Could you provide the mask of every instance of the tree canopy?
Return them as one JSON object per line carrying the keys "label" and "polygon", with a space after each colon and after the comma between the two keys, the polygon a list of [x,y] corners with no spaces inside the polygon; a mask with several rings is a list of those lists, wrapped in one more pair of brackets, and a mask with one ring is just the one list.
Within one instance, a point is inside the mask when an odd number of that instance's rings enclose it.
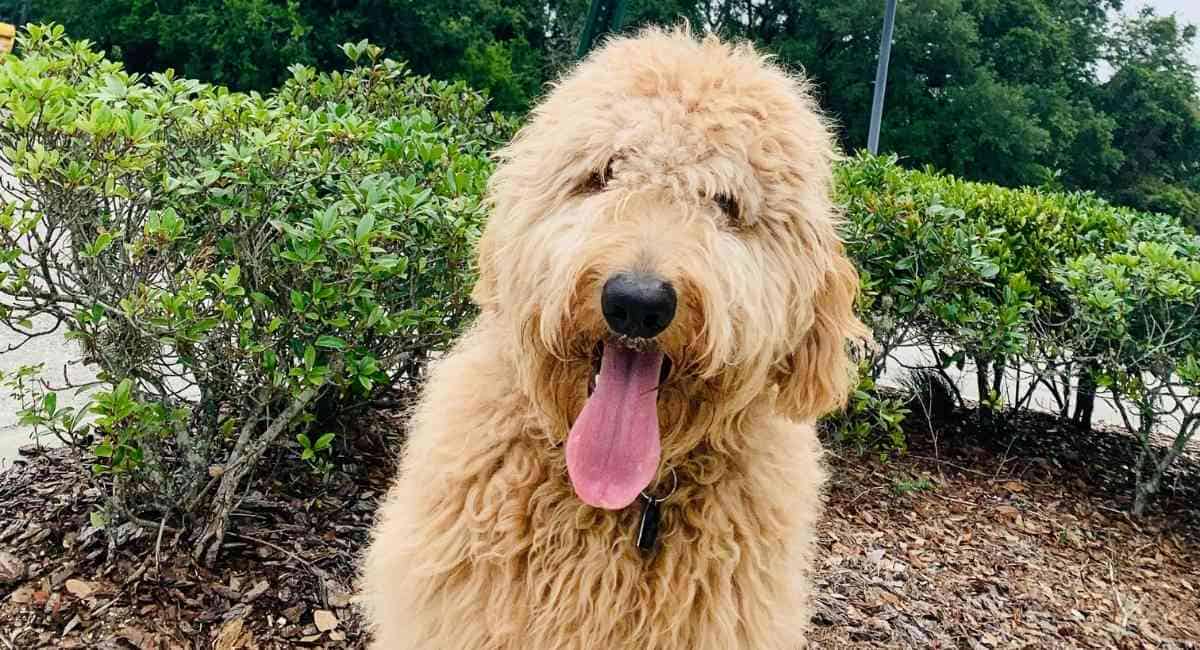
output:
{"label": "tree canopy", "polygon": [[[1146,9],[1130,17],[1118,17],[1123,0],[907,0],[899,5],[880,149],[899,154],[910,165],[931,165],[961,176],[1013,186],[1030,185],[1089,190],[1135,208],[1169,212],[1200,226],[1200,114],[1195,67],[1185,58],[1197,28]],[[0,0],[0,20],[51,20],[63,23],[70,34],[91,39],[138,72],[173,67],[180,73],[240,89],[266,90],[278,85],[294,62],[326,68],[341,64],[335,44],[367,38],[420,73],[467,82],[489,93],[495,109],[520,115],[539,96],[545,84],[572,59],[589,0],[339,0],[332,2],[299,0]],[[822,105],[841,127],[842,144],[850,151],[865,146],[883,6],[881,0],[627,0],[626,25],[688,21],[696,28],[756,41],[788,67],[803,71],[816,82]]]}

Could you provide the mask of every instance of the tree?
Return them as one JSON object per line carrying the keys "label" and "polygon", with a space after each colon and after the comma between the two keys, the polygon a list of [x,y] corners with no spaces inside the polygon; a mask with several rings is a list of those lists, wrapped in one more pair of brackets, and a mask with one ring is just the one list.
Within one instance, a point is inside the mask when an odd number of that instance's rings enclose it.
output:
{"label": "tree", "polygon": [[23,25],[29,21],[33,15],[33,4],[32,0],[0,0],[0,21],[6,22],[17,25]]}
{"label": "tree", "polygon": [[367,39],[407,62],[416,72],[446,79],[463,80],[490,93],[495,109],[522,113],[540,92],[548,73],[548,41],[556,35],[548,26],[551,21],[550,4],[533,0],[499,1],[444,0],[437,2],[413,2],[409,0],[356,0],[329,8],[331,3],[301,2],[301,10],[314,31],[310,46],[319,65],[337,59],[336,44],[346,40]]}
{"label": "tree", "polygon": [[1160,17],[1147,9],[1121,24],[1110,42],[1107,60],[1116,72],[1097,93],[1099,107],[1114,120],[1114,144],[1123,154],[1122,164],[1109,177],[1095,180],[1108,182],[1111,196],[1120,202],[1139,208],[1176,214],[1195,227],[1200,227],[1200,103],[1198,99],[1197,68],[1187,60],[1187,46],[1196,38],[1196,26],[1182,26],[1174,17]]}
{"label": "tree", "polygon": [[[1197,105],[1194,70],[1184,55],[1197,30],[1147,9],[1130,19],[1110,24],[1110,12],[1121,8],[1121,0],[909,0],[899,6],[891,61],[881,149],[900,154],[913,165],[930,164],[966,177],[1009,185],[1043,185],[1096,191],[1108,198],[1143,209],[1162,210],[1200,224],[1197,163],[1200,149],[1195,143]],[[818,86],[822,105],[840,125],[842,145],[852,151],[865,146],[883,3],[875,0],[828,3],[813,0],[698,0],[691,2],[631,2],[630,19],[634,25],[685,16],[695,25],[731,36],[752,38],[786,65],[805,72]],[[1117,71],[1106,83],[1099,75],[1104,65]]]}
{"label": "tree", "polygon": [[150,72],[172,67],[184,75],[239,89],[269,90],[286,78],[288,66],[293,63],[313,63],[306,41],[309,30],[295,4],[270,0],[201,0],[196,2],[135,0],[61,0],[54,3],[39,3],[30,19],[61,22],[73,36],[89,39],[126,63],[132,71]]}
{"label": "tree", "polygon": [[[969,178],[1014,186],[1030,185],[1095,191],[1112,200],[1142,209],[1167,211],[1200,226],[1200,184],[1195,71],[1184,55],[1197,30],[1146,9],[1128,20],[1109,21],[1122,0],[907,0],[899,5],[881,142],[883,151],[897,153],[912,165],[930,164]],[[518,115],[526,111],[556,74],[572,62],[590,0],[338,0],[62,0],[37,3],[34,17],[63,22],[71,34],[91,38],[138,72],[173,67],[182,73],[241,89],[268,90],[285,78],[289,64],[300,62],[327,69],[338,65],[337,43],[369,39],[422,74],[466,82],[490,94],[492,108]],[[883,3],[876,0],[627,0],[626,25],[690,23],[694,29],[754,40],[786,67],[804,71],[816,84],[823,107],[839,126],[843,147],[850,152],[865,146]],[[0,12],[15,7],[25,0],[0,0]]]}
{"label": "tree", "polygon": [[325,70],[340,65],[339,43],[367,39],[408,63],[415,72],[449,80],[463,80],[490,93],[496,109],[517,112],[526,109],[548,76],[547,45],[550,5],[544,1],[524,0],[516,2],[452,0],[425,3],[408,0],[357,0],[336,3],[292,0],[63,0],[39,6],[35,18],[62,23],[73,37],[88,38],[121,60],[133,71],[149,72],[171,67],[179,73],[240,90],[268,91],[284,81],[293,63],[313,64]]}

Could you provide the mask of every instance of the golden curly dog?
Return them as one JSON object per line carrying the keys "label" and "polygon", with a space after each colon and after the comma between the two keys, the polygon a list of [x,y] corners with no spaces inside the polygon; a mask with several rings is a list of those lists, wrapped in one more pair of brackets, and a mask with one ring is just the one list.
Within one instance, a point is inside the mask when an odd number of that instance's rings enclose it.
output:
{"label": "golden curly dog", "polygon": [[852,310],[859,280],[839,241],[830,195],[833,143],[804,82],[771,65],[752,49],[673,30],[652,29],[607,43],[556,86],[500,158],[490,191],[493,210],[479,247],[478,321],[433,369],[413,419],[398,478],[383,506],[363,568],[361,594],[378,649],[570,649],[793,650],[803,644],[809,613],[807,575],[825,476],[813,420],[841,404],[853,378],[846,344],[864,333]]}

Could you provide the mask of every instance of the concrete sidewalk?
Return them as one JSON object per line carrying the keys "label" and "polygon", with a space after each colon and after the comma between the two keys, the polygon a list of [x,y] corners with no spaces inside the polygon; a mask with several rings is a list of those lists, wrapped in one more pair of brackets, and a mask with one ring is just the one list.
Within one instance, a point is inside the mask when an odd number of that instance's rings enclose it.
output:
{"label": "concrete sidewalk", "polygon": [[[95,372],[79,363],[79,352],[76,345],[64,338],[62,328],[58,332],[29,341],[17,351],[5,351],[9,346],[19,344],[24,337],[0,326],[0,369],[6,373],[25,365],[41,363],[46,364],[40,377],[55,387],[63,386],[64,367],[67,367],[67,376],[74,385],[95,380]],[[18,425],[20,403],[11,397],[8,390],[0,388],[0,468],[17,455],[18,448],[32,442],[32,428]],[[58,392],[58,407],[82,408],[87,403],[87,395],[76,395],[74,389]],[[41,331],[53,325],[53,319],[35,319],[35,331]],[[58,443],[50,437],[42,442],[51,445]]]}

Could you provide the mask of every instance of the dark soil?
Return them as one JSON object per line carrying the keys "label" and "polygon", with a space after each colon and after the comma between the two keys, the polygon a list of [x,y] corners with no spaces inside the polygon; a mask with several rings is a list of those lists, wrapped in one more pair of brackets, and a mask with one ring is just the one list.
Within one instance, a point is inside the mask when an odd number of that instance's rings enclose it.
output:
{"label": "dark soil", "polygon": [[[839,448],[830,453],[833,475],[826,517],[821,525],[813,638],[815,648],[1196,648],[1200,633],[1200,467],[1194,454],[1182,460],[1151,515],[1137,520],[1127,515],[1132,446],[1118,432],[1073,432],[1049,417],[1024,414],[1000,429],[977,426],[973,415],[959,413],[934,423],[910,422],[910,453],[887,462]],[[214,570],[193,563],[185,541],[128,525],[98,531],[90,521],[102,491],[65,450],[37,454],[0,474],[0,650],[51,647],[126,648],[217,648],[364,647],[366,638],[350,595],[357,556],[365,543],[375,507],[393,470],[385,460],[400,428],[396,414],[376,411],[355,424],[361,446],[353,456],[372,462],[341,467],[326,483],[282,457],[269,485],[260,481],[235,512],[234,533]]]}

